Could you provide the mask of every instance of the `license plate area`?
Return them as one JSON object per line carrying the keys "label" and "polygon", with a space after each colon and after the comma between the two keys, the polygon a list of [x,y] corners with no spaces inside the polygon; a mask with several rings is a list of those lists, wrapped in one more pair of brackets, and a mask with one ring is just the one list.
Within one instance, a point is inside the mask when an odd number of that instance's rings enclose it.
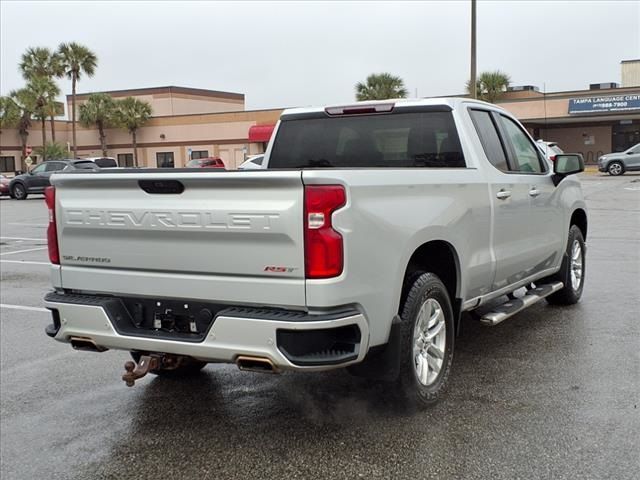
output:
{"label": "license plate area", "polygon": [[225,306],[205,302],[184,300],[128,298],[119,298],[127,314],[115,315],[114,324],[119,332],[127,335],[148,336],[186,341],[202,341],[213,324],[216,314]]}

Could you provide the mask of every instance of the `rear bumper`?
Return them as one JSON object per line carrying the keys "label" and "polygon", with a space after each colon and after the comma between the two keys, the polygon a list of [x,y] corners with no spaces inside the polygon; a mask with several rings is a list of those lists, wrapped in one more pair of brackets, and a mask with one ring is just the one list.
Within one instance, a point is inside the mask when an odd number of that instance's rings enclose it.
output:
{"label": "rear bumper", "polygon": [[[50,293],[45,298],[45,306],[53,312],[53,323],[46,328],[47,335],[63,343],[71,343],[72,336],[92,340],[99,347],[106,349],[132,350],[167,353],[190,356],[204,361],[234,363],[238,356],[266,357],[281,370],[325,370],[357,363],[363,360],[369,345],[369,328],[365,316],[354,308],[320,315],[311,315],[302,312],[245,308],[227,308],[217,313],[207,333],[201,341],[185,341],[124,334],[118,331],[108,310],[108,304],[99,302],[98,297]],[[325,349],[327,342],[338,346]]]}

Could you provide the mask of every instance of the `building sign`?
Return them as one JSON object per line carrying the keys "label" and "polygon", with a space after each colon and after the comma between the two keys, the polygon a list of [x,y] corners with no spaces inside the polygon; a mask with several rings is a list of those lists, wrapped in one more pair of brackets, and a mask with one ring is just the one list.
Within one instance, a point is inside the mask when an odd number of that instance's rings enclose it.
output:
{"label": "building sign", "polygon": [[640,111],[640,94],[631,94],[629,95],[616,95],[595,97],[579,98],[574,98],[569,100],[569,114],[607,113],[612,112]]}

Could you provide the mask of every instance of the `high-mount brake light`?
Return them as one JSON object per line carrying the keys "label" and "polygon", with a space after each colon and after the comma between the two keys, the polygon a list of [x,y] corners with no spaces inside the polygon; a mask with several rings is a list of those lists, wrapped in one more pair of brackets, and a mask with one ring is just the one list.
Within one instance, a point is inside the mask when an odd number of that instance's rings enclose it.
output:
{"label": "high-mount brake light", "polygon": [[55,207],[55,186],[50,186],[45,188],[44,194],[45,196],[45,202],[48,209],[49,217],[47,232],[48,251],[50,262],[53,264],[58,264],[60,263],[57,233]]}
{"label": "high-mount brake light", "polygon": [[346,193],[344,187],[340,185],[309,185],[304,187],[304,205],[305,277],[311,279],[332,278],[340,275],[343,270],[343,239],[341,234],[332,228],[332,213],[346,204]]}
{"label": "high-mount brake light", "polygon": [[329,107],[325,108],[325,113],[330,116],[351,115],[373,114],[378,113],[389,113],[393,111],[395,104],[393,103],[384,103],[380,104],[369,104],[345,106]]}

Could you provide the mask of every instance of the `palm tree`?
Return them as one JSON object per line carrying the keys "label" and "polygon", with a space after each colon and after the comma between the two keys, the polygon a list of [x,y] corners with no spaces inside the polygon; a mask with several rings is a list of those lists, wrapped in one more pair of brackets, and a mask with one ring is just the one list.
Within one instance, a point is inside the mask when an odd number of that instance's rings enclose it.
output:
{"label": "palm tree", "polygon": [[21,169],[26,170],[24,160],[27,156],[26,151],[27,144],[32,115],[35,108],[33,102],[33,98],[26,89],[23,89],[11,91],[9,95],[10,97],[18,107],[20,111],[20,117],[18,121],[18,132],[21,139],[22,154],[21,163]]}
{"label": "palm tree", "polygon": [[97,58],[95,54],[86,47],[74,42],[69,43],[64,43],[60,45],[58,51],[65,74],[72,82],[72,132],[73,154],[77,159],[76,122],[76,89],[78,81],[84,73],[89,77],[93,76],[97,65]]}
{"label": "palm tree", "polygon": [[143,126],[151,117],[152,109],[150,104],[132,97],[128,97],[116,102],[115,119],[116,124],[123,128],[126,128],[132,136],[132,143],[134,151],[134,165],[138,167],[137,142],[137,130]]}
{"label": "palm tree", "polygon": [[47,160],[56,160],[63,159],[68,157],[67,149],[66,146],[55,142],[48,142],[45,147],[38,147],[34,149],[35,153],[44,157],[46,155]]}
{"label": "palm tree", "polygon": [[[495,103],[506,90],[510,84],[510,78],[506,73],[496,70],[497,71],[483,72],[477,80],[476,90],[479,99],[486,101],[490,103]],[[466,86],[469,93],[471,92],[471,85],[469,80]]]}
{"label": "palm tree", "polygon": [[355,87],[356,93],[356,98],[358,101],[369,100],[381,100],[395,98],[404,98],[409,94],[404,85],[403,80],[399,77],[394,76],[388,73],[381,73],[379,74],[372,74],[367,77],[366,83],[358,82]]}
{"label": "palm tree", "polygon": [[[53,52],[49,49],[45,47],[30,47],[22,55],[19,67],[24,79],[28,81],[36,77],[44,77],[49,79],[60,78],[65,74],[60,56],[57,52]],[[55,117],[58,112],[54,101],[47,112],[50,119],[52,141],[55,142]]]}
{"label": "palm tree", "polygon": [[[16,127],[20,119],[21,113],[20,109],[16,103],[9,97],[2,96],[0,99],[0,136],[3,128]],[[0,140],[0,152],[2,143]]]}
{"label": "palm tree", "polygon": [[79,112],[79,120],[82,125],[86,127],[96,126],[98,129],[103,156],[107,156],[107,149],[105,129],[112,123],[115,109],[115,102],[112,97],[107,94],[101,93],[90,95],[86,103],[80,105]]}
{"label": "palm tree", "polygon": [[41,121],[42,131],[43,161],[46,160],[46,120],[51,109],[51,105],[55,103],[56,96],[60,94],[60,90],[53,80],[41,76],[37,76],[32,78],[26,86],[22,89],[24,93],[26,102],[30,105],[33,115]]}

